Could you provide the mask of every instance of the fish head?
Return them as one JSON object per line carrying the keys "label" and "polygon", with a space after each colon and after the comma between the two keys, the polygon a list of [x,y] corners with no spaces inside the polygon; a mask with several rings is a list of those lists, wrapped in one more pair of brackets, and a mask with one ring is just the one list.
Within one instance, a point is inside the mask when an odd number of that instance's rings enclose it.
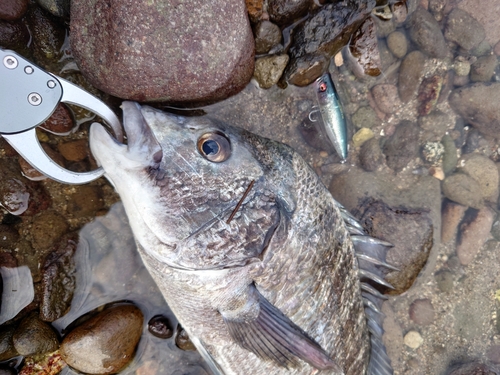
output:
{"label": "fish head", "polygon": [[277,225],[279,214],[273,194],[262,190],[265,165],[257,159],[253,145],[244,131],[205,117],[183,117],[167,113],[132,102],[124,102],[122,106],[124,127],[127,135],[128,144],[120,144],[109,135],[100,124],[92,124],[90,131],[90,143],[93,154],[122,199],[136,239],[145,251],[167,265],[184,269],[218,269],[247,264],[259,256]]}

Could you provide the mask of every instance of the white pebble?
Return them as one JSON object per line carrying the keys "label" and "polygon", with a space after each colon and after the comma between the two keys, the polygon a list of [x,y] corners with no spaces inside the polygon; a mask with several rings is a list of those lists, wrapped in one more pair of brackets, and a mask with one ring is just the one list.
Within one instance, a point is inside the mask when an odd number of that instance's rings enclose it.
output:
{"label": "white pebble", "polygon": [[423,339],[419,332],[415,331],[410,331],[405,335],[404,340],[404,344],[413,349],[417,349],[418,348],[422,345],[423,341]]}

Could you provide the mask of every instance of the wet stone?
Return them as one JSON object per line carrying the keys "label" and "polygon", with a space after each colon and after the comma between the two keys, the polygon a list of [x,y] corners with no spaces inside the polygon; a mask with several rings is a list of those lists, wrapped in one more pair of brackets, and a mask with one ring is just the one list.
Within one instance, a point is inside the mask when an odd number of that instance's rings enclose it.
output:
{"label": "wet stone", "polygon": [[330,60],[323,55],[307,55],[290,61],[286,69],[285,73],[287,81],[291,84],[302,87],[310,84],[323,74],[328,67]]}
{"label": "wet stone", "polygon": [[398,90],[401,100],[405,103],[412,99],[416,94],[422,76],[424,71],[425,61],[425,57],[423,53],[419,51],[412,51],[406,56],[401,65],[398,82]]}
{"label": "wet stone", "polygon": [[70,14],[70,0],[37,0],[37,3],[50,13],[57,17],[69,18]]}
{"label": "wet stone", "polygon": [[251,22],[256,23],[260,20],[263,14],[263,0],[245,0],[246,6],[248,13]]}
{"label": "wet stone", "polygon": [[54,112],[40,127],[52,133],[57,134],[64,135],[70,133],[75,126],[72,114],[68,107],[63,104],[64,103],[59,103]]}
{"label": "wet stone", "polygon": [[351,121],[356,129],[365,128],[372,128],[380,124],[380,122],[374,109],[368,106],[363,106],[358,109],[352,116]]}
{"label": "wet stone", "polygon": [[44,354],[56,350],[59,346],[59,344],[56,332],[46,323],[39,319],[36,312],[33,312],[21,321],[13,336],[13,340],[14,346],[18,353],[25,356],[30,356],[38,354]]}
{"label": "wet stone", "polygon": [[275,24],[269,21],[262,21],[253,27],[255,42],[255,52],[257,55],[266,53],[270,51],[272,47],[276,46],[281,42],[282,36],[280,28]]}
{"label": "wet stone", "polygon": [[389,137],[384,146],[383,151],[386,156],[387,164],[390,168],[396,171],[400,171],[412,160],[418,156],[418,127],[414,124],[408,121],[403,121],[397,126],[393,135]]}
{"label": "wet stone", "polygon": [[148,331],[156,337],[160,338],[165,339],[169,338],[173,336],[173,329],[172,324],[166,316],[160,315],[155,315],[148,323]]}
{"label": "wet stone", "polygon": [[12,21],[20,19],[24,15],[28,8],[29,0],[2,0],[0,3],[0,20]]}
{"label": "wet stone", "polygon": [[392,33],[387,37],[387,44],[389,49],[397,58],[401,58],[405,56],[407,52],[408,48],[408,42],[404,33],[400,31],[396,31]]}
{"label": "wet stone", "polygon": [[132,358],[142,332],[143,314],[138,308],[132,305],[118,305],[106,309],[74,329],[65,337],[61,345],[60,352],[63,359],[70,366],[81,372],[93,374],[109,374],[119,372]]}
{"label": "wet stone", "polygon": [[466,206],[478,209],[482,207],[484,203],[482,198],[480,185],[474,179],[467,175],[462,173],[455,173],[445,178],[442,188],[444,196],[453,201]]}
{"label": "wet stone", "polygon": [[478,57],[489,55],[492,53],[492,48],[488,41],[484,40],[479,44],[479,45],[470,51],[471,55]]}
{"label": "wet stone", "polygon": [[75,192],[68,197],[69,199],[67,204],[68,210],[71,214],[77,217],[93,216],[98,211],[104,207],[104,202],[102,196],[102,192],[99,186],[89,185],[82,185],[80,186],[75,186]]}
{"label": "wet stone", "polygon": [[446,39],[456,43],[465,50],[469,50],[479,45],[484,40],[486,35],[483,26],[467,12],[461,9],[455,8],[449,14],[446,22],[445,31],[445,35]]}
{"label": "wet stone", "polygon": [[182,350],[189,351],[194,351],[197,349],[196,348],[190,339],[186,331],[179,325],[177,327],[177,332],[175,338],[175,343],[178,348]]}
{"label": "wet stone", "polygon": [[410,304],[409,314],[411,319],[417,324],[426,326],[432,324],[435,318],[435,313],[433,305],[429,299],[418,299],[414,301]]}
{"label": "wet stone", "polygon": [[3,177],[5,178],[0,179],[0,205],[12,214],[17,215],[23,214],[28,208],[30,194],[28,189],[21,179],[13,178],[7,178]]}
{"label": "wet stone", "polygon": [[268,89],[278,82],[281,77],[289,59],[288,55],[281,55],[269,56],[263,57],[256,60],[255,65],[254,77],[258,82],[260,87],[264,89]]}
{"label": "wet stone", "polygon": [[448,175],[455,170],[457,163],[458,159],[457,154],[457,149],[453,140],[450,135],[447,134],[443,136],[441,142],[444,147],[444,152],[442,166],[444,173]]}
{"label": "wet stone", "polygon": [[488,207],[484,207],[480,210],[469,220],[462,224],[461,226],[457,243],[456,253],[462,265],[468,265],[472,262],[487,240],[496,214]]}
{"label": "wet stone", "polygon": [[32,237],[32,243],[35,248],[40,249],[45,249],[55,244],[55,243],[68,229],[68,225],[65,219],[60,215],[54,211],[44,211],[34,219],[31,231]]}
{"label": "wet stone", "polygon": [[418,120],[418,124],[424,131],[424,132],[421,138],[425,141],[440,141],[447,131],[452,123],[453,119],[448,115],[438,110],[434,110],[426,116],[420,116]]}
{"label": "wet stone", "polygon": [[429,10],[433,15],[436,19],[437,21],[441,21],[443,17],[443,12],[448,0],[429,0]]}
{"label": "wet stone", "polygon": [[493,202],[497,201],[499,193],[499,173],[496,165],[492,160],[477,153],[463,155],[463,156],[459,162],[461,171],[474,179],[480,185],[480,191],[476,193],[480,195],[486,200]]}
{"label": "wet stone", "polygon": [[30,38],[29,32],[25,25],[21,21],[15,22],[9,22],[0,20],[0,44],[3,48],[7,48],[17,50],[23,50],[28,45]]}
{"label": "wet stone", "polygon": [[[23,175],[27,178],[33,181],[38,181],[43,180],[49,178],[44,175],[37,170],[21,157],[19,159],[19,164],[21,168]],[[40,144],[47,155],[60,166],[64,167],[64,160],[60,153],[54,151],[46,142],[41,142]]]}
{"label": "wet stone", "polygon": [[454,280],[453,273],[449,271],[442,271],[437,273],[436,273],[435,277],[438,288],[441,292],[448,293],[452,291],[454,287]]}
{"label": "wet stone", "polygon": [[496,69],[498,62],[497,56],[493,55],[486,56],[482,56],[478,58],[476,62],[474,62],[471,66],[470,78],[472,82],[486,82],[491,81]]}
{"label": "wet stone", "polygon": [[362,128],[352,136],[353,147],[358,147],[362,146],[365,142],[373,138],[374,134],[372,130],[367,128]]}
{"label": "wet stone", "polygon": [[13,342],[13,337],[15,330],[15,326],[8,326],[2,325],[0,328],[0,361],[7,360],[19,354],[18,353],[15,348]]}
{"label": "wet stone", "polygon": [[292,23],[297,19],[305,15],[310,5],[310,1],[308,0],[288,1],[290,0],[268,0],[268,12],[271,20],[279,25],[288,25]]}
{"label": "wet stone", "polygon": [[387,114],[393,113],[401,104],[398,94],[398,90],[395,85],[387,84],[377,84],[372,89],[372,94],[378,108],[383,112]]}
{"label": "wet stone", "polygon": [[448,53],[448,48],[440,27],[436,20],[428,11],[421,7],[419,7],[412,15],[407,24],[409,31],[409,35],[412,41],[425,53],[430,57],[441,58],[445,57]]}
{"label": "wet stone", "polygon": [[71,161],[81,161],[85,159],[89,155],[88,146],[88,141],[84,139],[72,141],[58,144],[58,149],[61,154],[66,160]]}
{"label": "wet stone", "polygon": [[33,37],[32,41],[33,55],[37,63],[43,67],[48,67],[52,64],[51,60],[60,56],[61,52],[61,48],[64,42],[66,34],[66,31],[62,24],[57,23],[51,18],[39,7],[30,7],[27,14],[28,22],[30,26],[30,30]]}
{"label": "wet stone", "polygon": [[450,200],[445,200],[443,204],[442,215],[441,238],[442,243],[446,243],[450,241],[455,238],[457,233],[458,227],[468,207],[449,201]]}
{"label": "wet stone", "polygon": [[377,37],[375,30],[375,25],[372,17],[366,19],[358,29],[353,34],[348,47],[352,58],[356,60],[356,64],[358,68],[355,72],[359,70],[358,75],[378,76],[381,72],[382,64],[378,46]]}
{"label": "wet stone", "polygon": [[423,339],[419,332],[415,331],[409,331],[404,337],[404,344],[409,347],[413,349],[418,349],[423,343]]}
{"label": "wet stone", "polygon": [[399,294],[410,288],[426,262],[433,244],[433,227],[429,212],[425,210],[409,209],[401,206],[391,207],[381,201],[368,199],[359,207],[357,216],[361,224],[368,232],[370,236],[392,243],[394,247],[389,250],[386,260],[401,271],[392,271],[386,276],[386,280],[396,288],[388,294]]}
{"label": "wet stone", "polygon": [[428,115],[435,107],[438,101],[444,81],[443,77],[437,75],[433,75],[435,76],[428,77],[423,80],[419,88],[418,95],[417,97],[419,102],[418,111],[419,115],[422,116]]}
{"label": "wet stone", "polygon": [[478,83],[472,85],[454,90],[450,95],[448,100],[450,105],[456,113],[463,117],[465,121],[471,124],[484,134],[496,137],[500,134],[500,107],[497,102],[490,99],[500,97],[500,83],[492,83],[490,84]]}
{"label": "wet stone", "polygon": [[73,296],[76,284],[76,267],[73,258],[75,252],[77,248],[78,234],[71,234],[63,237],[55,249],[46,258],[42,268],[42,286],[43,290],[42,299],[40,307],[40,318],[45,321],[52,322],[61,317],[69,310]]}
{"label": "wet stone", "polygon": [[461,76],[466,76],[470,73],[471,65],[470,61],[467,60],[459,56],[455,60],[453,64],[453,68],[455,72],[456,75]]}

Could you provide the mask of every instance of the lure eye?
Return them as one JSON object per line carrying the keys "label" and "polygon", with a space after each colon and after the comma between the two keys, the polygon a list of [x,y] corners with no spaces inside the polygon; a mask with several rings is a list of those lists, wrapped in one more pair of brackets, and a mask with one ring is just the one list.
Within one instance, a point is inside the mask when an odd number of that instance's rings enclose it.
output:
{"label": "lure eye", "polygon": [[223,162],[229,158],[231,154],[231,146],[228,138],[223,134],[219,132],[213,132],[204,134],[198,139],[197,143],[197,147],[199,152],[203,157],[212,162],[218,163]]}
{"label": "lure eye", "polygon": [[322,82],[320,83],[318,88],[320,92],[325,92],[327,89],[327,84],[324,82]]}

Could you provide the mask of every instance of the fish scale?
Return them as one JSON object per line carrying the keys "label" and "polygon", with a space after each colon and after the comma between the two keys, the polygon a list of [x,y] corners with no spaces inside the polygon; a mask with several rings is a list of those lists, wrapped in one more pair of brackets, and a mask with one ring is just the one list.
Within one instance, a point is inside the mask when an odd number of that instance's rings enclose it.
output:
{"label": "fish scale", "polygon": [[[215,374],[298,375],[321,373],[335,375],[392,374],[390,363],[380,338],[382,316],[376,313],[384,297],[366,283],[384,282],[381,270],[386,267],[385,254],[388,244],[365,235],[359,224],[331,195],[319,178],[303,159],[288,146],[207,118],[183,118],[124,101],[124,123],[129,140],[128,146],[117,143],[96,123],[90,130],[92,151],[122,198],[142,259],[172,310]],[[192,194],[204,198],[194,205]],[[200,140],[213,142],[200,149]],[[183,189],[180,197],[176,189]]]}

